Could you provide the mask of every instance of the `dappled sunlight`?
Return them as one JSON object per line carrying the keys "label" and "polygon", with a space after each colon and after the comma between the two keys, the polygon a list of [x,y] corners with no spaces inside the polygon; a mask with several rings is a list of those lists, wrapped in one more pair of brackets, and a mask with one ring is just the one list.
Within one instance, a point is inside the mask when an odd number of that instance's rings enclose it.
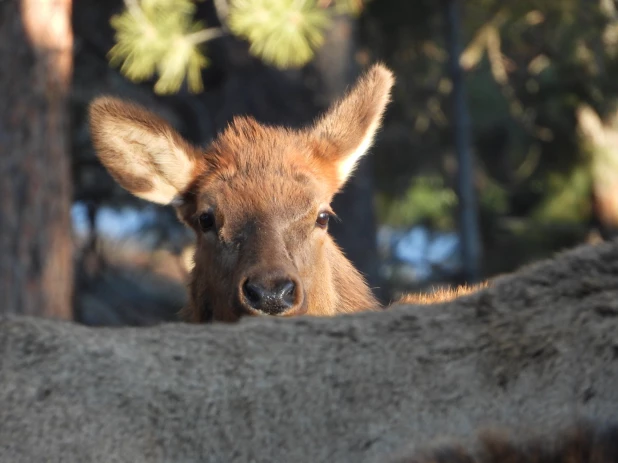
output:
{"label": "dappled sunlight", "polygon": [[71,23],[71,16],[67,12],[67,6],[70,10],[70,4],[65,1],[43,0],[21,0],[21,7],[22,21],[30,43],[37,49],[38,53],[45,56],[45,65],[48,73],[57,76],[55,85],[69,84],[71,77],[73,60],[72,55],[73,37]]}
{"label": "dappled sunlight", "polygon": [[618,463],[618,29],[618,0],[0,0],[0,399],[0,463],[27,461],[313,462],[520,463]]}

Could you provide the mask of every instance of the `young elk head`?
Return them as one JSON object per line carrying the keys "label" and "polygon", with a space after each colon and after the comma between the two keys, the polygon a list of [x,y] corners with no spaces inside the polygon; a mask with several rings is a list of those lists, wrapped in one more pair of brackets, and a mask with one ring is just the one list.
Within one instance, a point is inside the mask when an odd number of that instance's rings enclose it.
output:
{"label": "young elk head", "polygon": [[391,72],[381,65],[375,65],[348,94],[310,127],[300,130],[265,126],[248,117],[235,118],[209,147],[200,150],[186,142],[166,122],[142,108],[110,97],[97,98],[90,106],[90,116],[92,139],[100,160],[119,184],[138,197],[157,203],[174,205],[181,220],[194,230],[197,236],[194,268],[191,276],[189,305],[184,312],[190,322],[233,321],[244,315],[329,315],[375,308],[377,303],[362,277],[344,256],[326,231],[332,213],[329,205],[334,195],[342,188],[358,161],[367,151],[379,126],[394,81]]}

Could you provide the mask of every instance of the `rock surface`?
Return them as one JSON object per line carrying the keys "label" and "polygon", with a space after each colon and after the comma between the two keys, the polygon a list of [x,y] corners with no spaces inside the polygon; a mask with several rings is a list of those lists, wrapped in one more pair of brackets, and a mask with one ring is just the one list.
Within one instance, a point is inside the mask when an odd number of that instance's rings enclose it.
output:
{"label": "rock surface", "polygon": [[71,323],[21,317],[0,318],[0,462],[54,461],[201,462],[261,461],[268,462],[381,462],[405,448],[429,443],[432,438],[471,436],[479,426],[495,425],[545,429],[563,426],[581,416],[602,421],[618,415],[618,242],[577,249],[497,280],[492,288],[451,303],[428,307],[397,307],[383,313],[365,313],[329,319],[249,319],[235,325],[194,326],[176,323],[147,328],[88,328]]}

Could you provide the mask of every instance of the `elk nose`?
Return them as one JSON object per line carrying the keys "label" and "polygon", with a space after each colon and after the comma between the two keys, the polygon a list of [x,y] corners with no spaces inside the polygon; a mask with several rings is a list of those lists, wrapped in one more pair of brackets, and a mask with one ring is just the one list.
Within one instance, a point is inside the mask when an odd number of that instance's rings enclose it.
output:
{"label": "elk nose", "polygon": [[289,279],[283,279],[272,281],[261,281],[258,279],[247,279],[242,287],[244,303],[251,309],[270,315],[280,315],[293,307],[297,299],[297,286],[295,282]]}

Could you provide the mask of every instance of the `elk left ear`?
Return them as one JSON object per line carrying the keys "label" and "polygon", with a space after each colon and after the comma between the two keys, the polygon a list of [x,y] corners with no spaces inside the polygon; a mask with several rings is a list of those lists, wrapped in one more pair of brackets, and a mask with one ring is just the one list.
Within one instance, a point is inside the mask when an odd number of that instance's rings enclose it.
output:
{"label": "elk left ear", "polygon": [[395,80],[391,71],[381,64],[376,64],[363,76],[359,80],[349,93],[334,105],[330,109],[326,114],[319,119],[311,130],[312,135],[326,146],[315,155],[329,165],[335,168],[336,190],[340,190],[354,170],[359,160],[371,147],[375,135],[381,124],[383,114],[390,99],[390,92]]}

